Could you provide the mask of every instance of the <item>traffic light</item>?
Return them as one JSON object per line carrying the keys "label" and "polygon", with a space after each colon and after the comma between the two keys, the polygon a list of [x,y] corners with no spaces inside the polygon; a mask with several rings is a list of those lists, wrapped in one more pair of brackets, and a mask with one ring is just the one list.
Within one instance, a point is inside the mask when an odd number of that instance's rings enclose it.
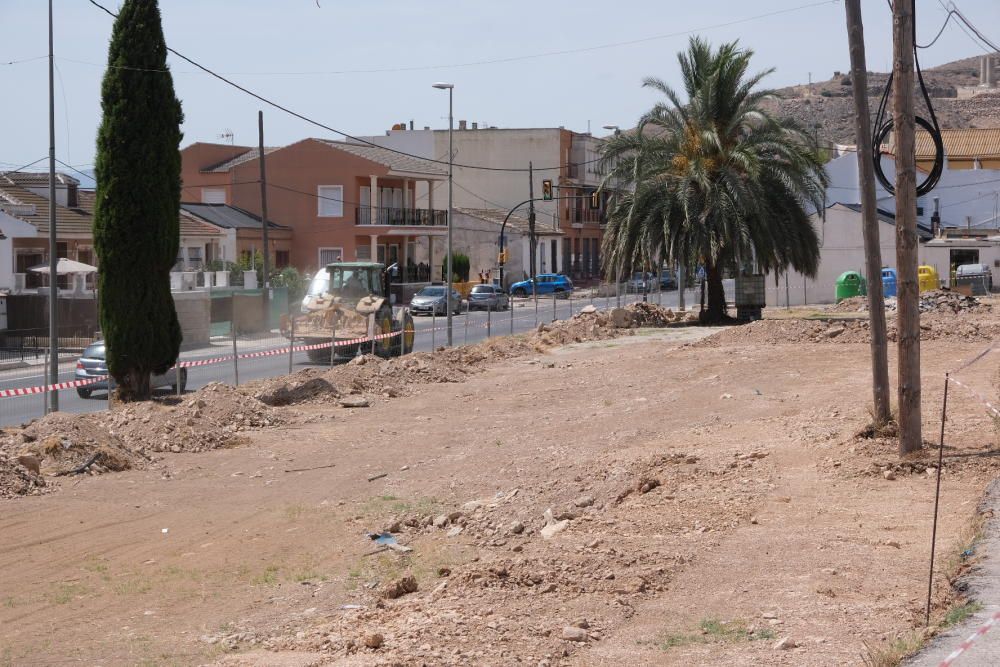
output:
{"label": "traffic light", "polygon": [[498,265],[504,265],[508,262],[509,254],[509,250],[505,248],[498,253]]}
{"label": "traffic light", "polygon": [[542,181],[542,199],[546,201],[550,201],[553,199],[552,180],[547,179]]}
{"label": "traffic light", "polygon": [[592,191],[590,198],[590,210],[599,210],[601,207],[601,200],[599,191]]}

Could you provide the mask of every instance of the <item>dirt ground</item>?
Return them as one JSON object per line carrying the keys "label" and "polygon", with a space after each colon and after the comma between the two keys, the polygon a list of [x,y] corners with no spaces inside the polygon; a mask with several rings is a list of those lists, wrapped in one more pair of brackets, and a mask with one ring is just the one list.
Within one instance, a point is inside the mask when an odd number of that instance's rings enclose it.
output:
{"label": "dirt ground", "polygon": [[[243,406],[225,437],[194,437],[215,412],[189,397],[164,418],[198,444],[170,452],[139,414],[86,427],[111,429],[125,451],[145,453],[121,472],[53,478],[57,460],[36,495],[0,501],[0,664],[357,665],[847,665],[905,635],[921,623],[934,493],[934,452],[926,451],[901,462],[890,440],[855,436],[869,420],[868,345],[828,335],[779,337],[785,321],[721,332],[717,339],[695,342],[712,330],[681,327],[559,346],[588,336],[544,331],[531,341],[500,343],[496,355],[466,351],[350,365],[336,374],[306,373],[283,385],[263,382],[244,391],[269,402]],[[938,540],[941,566],[962,549],[959,540],[999,462],[996,425],[969,392],[952,386]],[[990,341],[959,326],[922,344],[925,439],[936,440],[944,373],[980,352]],[[1000,353],[993,352],[958,375],[971,390],[996,398]],[[4,437],[41,453],[74,449],[48,432]],[[81,428],[63,439],[71,444],[104,437]],[[936,617],[953,593],[939,577]],[[998,324],[989,312],[974,323],[978,333]],[[373,541],[368,534],[387,535],[392,547]]]}

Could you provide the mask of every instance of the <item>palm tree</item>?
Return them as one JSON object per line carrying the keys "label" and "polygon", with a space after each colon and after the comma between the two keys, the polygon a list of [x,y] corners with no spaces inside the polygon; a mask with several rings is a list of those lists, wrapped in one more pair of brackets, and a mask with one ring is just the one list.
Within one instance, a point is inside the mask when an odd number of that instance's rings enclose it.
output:
{"label": "palm tree", "polygon": [[748,76],[752,51],[738,48],[737,42],[725,44],[715,51],[701,38],[691,38],[688,50],[678,55],[687,102],[661,79],[648,78],[642,83],[667,97],[640,118],[636,131],[615,135],[605,145],[602,160],[606,175],[602,187],[614,190],[603,246],[606,270],[616,275],[656,257],[705,266],[708,302],[701,321],[718,322],[727,319],[723,283],[723,271],[755,265],[759,271],[781,273],[791,268],[814,277],[819,263],[819,243],[806,206],[820,211],[827,179],[814,139],[793,120],[774,118],[761,106],[773,93],[756,87],[773,69]]}

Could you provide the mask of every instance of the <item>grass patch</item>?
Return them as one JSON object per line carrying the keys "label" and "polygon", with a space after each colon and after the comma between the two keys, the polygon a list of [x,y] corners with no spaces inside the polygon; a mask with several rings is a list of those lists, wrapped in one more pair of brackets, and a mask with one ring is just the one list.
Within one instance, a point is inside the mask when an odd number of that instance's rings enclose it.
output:
{"label": "grass patch", "polygon": [[914,631],[897,638],[886,646],[872,646],[865,641],[864,650],[861,656],[863,664],[867,667],[897,667],[904,659],[920,650],[925,641],[922,633]]}
{"label": "grass patch", "polygon": [[61,583],[56,586],[54,590],[50,592],[47,598],[50,603],[60,605],[69,603],[76,598],[86,595],[89,591],[85,586],[75,583]]}
{"label": "grass patch", "polygon": [[438,513],[441,507],[440,502],[434,497],[422,497],[412,501],[408,501],[389,494],[368,498],[361,506],[360,513],[368,517],[384,517],[390,515],[414,514],[421,515],[432,515]]}
{"label": "grass patch", "polygon": [[317,581],[324,582],[329,579],[326,575],[310,569],[306,569],[304,570],[292,573],[291,580],[297,583],[309,582],[313,582]]}
{"label": "grass patch", "polygon": [[664,634],[652,643],[664,651],[676,647],[697,644],[705,644],[740,643],[775,639],[775,633],[769,628],[754,628],[750,626],[742,619],[727,621],[711,618],[706,618],[699,623],[699,633],[674,633]]}
{"label": "grass patch", "polygon": [[251,578],[250,584],[254,586],[271,586],[276,584],[278,580],[278,575],[280,571],[279,567],[275,565],[268,565],[261,573]]}
{"label": "grass patch", "polygon": [[951,607],[946,614],[941,624],[942,628],[947,628],[962,623],[984,607],[981,602],[975,601],[971,601],[960,604]]}
{"label": "grass patch", "polygon": [[115,594],[122,596],[139,595],[149,592],[152,588],[151,583],[144,578],[134,577],[116,582],[112,588]]}

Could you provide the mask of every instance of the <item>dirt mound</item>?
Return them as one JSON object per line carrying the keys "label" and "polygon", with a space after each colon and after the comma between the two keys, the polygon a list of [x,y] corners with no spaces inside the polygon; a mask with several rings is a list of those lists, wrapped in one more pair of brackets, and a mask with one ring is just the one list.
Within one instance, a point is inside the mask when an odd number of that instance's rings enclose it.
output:
{"label": "dirt mound", "polygon": [[244,442],[243,432],[282,424],[286,421],[267,405],[239,390],[221,383],[211,383],[175,405],[159,402],[130,405],[99,415],[100,423],[110,434],[123,440],[129,448],[138,452],[197,452],[236,446]]}
{"label": "dirt mound", "polygon": [[94,474],[110,471],[118,471],[144,467],[148,461],[146,457],[127,446],[123,440],[111,433],[102,425],[98,414],[77,414],[53,413],[31,423],[19,433],[12,434],[10,441],[1,448],[18,455],[35,455],[40,461],[42,474],[63,475],[79,470]]}
{"label": "dirt mound", "polygon": [[0,455],[0,499],[29,495],[40,495],[53,489],[53,487],[47,484],[43,477],[22,465],[15,459],[9,459],[4,456]]}
{"label": "dirt mound", "polygon": [[[971,296],[966,296],[950,290],[943,289],[920,293],[919,308],[921,313],[957,314],[967,311],[990,312],[993,307]],[[866,312],[868,308],[868,299],[862,295],[845,299],[831,308],[829,312]],[[888,312],[895,312],[898,308],[898,300],[894,297],[890,297],[885,300],[885,307]]]}
{"label": "dirt mound", "polygon": [[828,312],[845,312],[843,313],[866,312],[868,309],[868,301],[866,296],[854,296],[842,300],[830,308]]}
{"label": "dirt mound", "polygon": [[[731,327],[693,345],[703,347],[716,347],[730,345],[799,343],[870,343],[869,324],[867,320],[836,320],[788,320],[761,320],[743,326]],[[971,315],[942,315],[931,313],[921,316],[921,340],[948,340],[973,342],[980,341],[989,342],[1000,338],[1000,322],[978,318]],[[895,321],[889,320],[887,335],[889,342],[896,342],[898,336]]]}

